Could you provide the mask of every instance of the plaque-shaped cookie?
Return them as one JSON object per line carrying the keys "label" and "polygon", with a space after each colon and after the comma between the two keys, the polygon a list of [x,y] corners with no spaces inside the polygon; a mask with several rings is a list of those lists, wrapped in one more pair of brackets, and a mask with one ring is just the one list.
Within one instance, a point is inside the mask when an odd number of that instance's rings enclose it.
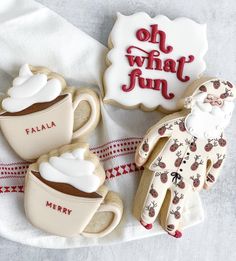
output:
{"label": "plaque-shaped cookie", "polygon": [[109,41],[109,46],[110,50],[107,56],[108,67],[105,73],[104,78],[105,93],[104,102],[121,105],[126,108],[135,108],[140,107],[145,110],[153,110],[159,107],[165,111],[174,111],[179,109],[177,102],[184,92],[186,88],[192,81],[197,79],[201,73],[205,70],[204,56],[207,50],[206,25],[200,24],[188,18],[179,18],[171,20],[165,16],[161,15],[152,18],[146,13],[142,12],[127,16],[118,13],[116,22],[110,34]]}

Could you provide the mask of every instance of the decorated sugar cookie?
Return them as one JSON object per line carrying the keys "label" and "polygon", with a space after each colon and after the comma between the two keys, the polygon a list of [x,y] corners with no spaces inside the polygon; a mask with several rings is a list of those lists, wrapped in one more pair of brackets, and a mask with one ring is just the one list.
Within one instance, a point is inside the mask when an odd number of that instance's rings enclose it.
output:
{"label": "decorated sugar cookie", "polygon": [[206,25],[199,24],[188,18],[178,18],[174,20],[170,20],[166,16],[160,15],[153,18],[149,17],[146,13],[142,12],[127,16],[118,13],[116,22],[110,34],[109,41],[109,46],[110,50],[107,56],[108,68],[105,73],[104,78],[105,93],[104,102],[121,105],[126,108],[135,108],[139,106],[143,109],[148,110],[153,110],[160,106],[164,111],[174,111],[179,109],[177,102],[184,92],[187,86],[194,80],[196,80],[205,68],[204,56],[207,50]]}
{"label": "decorated sugar cookie", "polygon": [[26,176],[25,185],[25,196],[24,200],[26,216],[33,225],[51,234],[70,237],[75,236],[82,235],[86,237],[102,237],[112,232],[121,220],[123,209],[122,201],[116,193],[109,191],[107,187],[103,185],[105,178],[105,173],[97,157],[89,151],[88,145],[83,143],[75,143],[77,144],[67,145],[46,155],[41,156],[36,163],[30,165]]}
{"label": "decorated sugar cookie", "polygon": [[148,131],[136,152],[135,161],[138,166],[144,165],[144,170],[135,199],[134,206],[134,215],[146,229],[151,229],[159,213],[161,225],[169,234],[175,237],[181,237],[181,220],[184,207],[191,193],[195,193],[203,188],[207,189],[211,187],[217,180],[225,159],[227,143],[224,132],[230,122],[234,106],[233,101],[236,95],[236,87],[229,82],[217,79],[203,79],[193,83],[186,92],[185,97],[181,102],[183,109],[182,111],[165,117]]}
{"label": "decorated sugar cookie", "polygon": [[19,75],[13,80],[12,87],[8,90],[7,95],[1,102],[2,111],[0,113],[0,128],[10,145],[20,157],[26,160],[31,160],[35,159],[41,155],[61,146],[70,143],[72,139],[78,138],[92,130],[98,123],[100,112],[99,101],[96,93],[88,89],[78,89],[66,86],[66,83],[63,77],[43,67],[35,67],[25,64],[20,68]]}

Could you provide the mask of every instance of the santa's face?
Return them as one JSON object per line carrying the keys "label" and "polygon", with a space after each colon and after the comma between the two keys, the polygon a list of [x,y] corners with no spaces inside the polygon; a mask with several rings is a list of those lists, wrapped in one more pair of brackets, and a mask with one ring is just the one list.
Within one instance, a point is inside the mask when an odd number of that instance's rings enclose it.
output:
{"label": "santa's face", "polygon": [[198,138],[208,139],[211,138],[218,138],[226,127],[227,127],[230,121],[234,107],[233,101],[226,101],[219,98],[213,95],[204,92],[195,95],[192,99],[191,106],[191,113],[186,117],[185,121],[186,129],[194,136]]}
{"label": "santa's face", "polygon": [[221,107],[225,104],[224,103],[223,99],[222,99],[211,94],[207,94],[207,96],[204,100],[204,103],[209,103],[213,106],[216,106]]}

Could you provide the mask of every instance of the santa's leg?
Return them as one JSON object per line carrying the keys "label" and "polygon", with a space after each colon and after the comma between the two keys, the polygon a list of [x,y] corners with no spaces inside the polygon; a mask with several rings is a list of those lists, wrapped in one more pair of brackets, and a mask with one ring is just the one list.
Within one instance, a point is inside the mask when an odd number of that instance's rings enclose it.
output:
{"label": "santa's leg", "polygon": [[153,224],[156,219],[165,197],[169,182],[168,181],[168,173],[166,172],[160,173],[156,172],[153,176],[152,182],[149,183],[148,191],[147,191],[146,195],[141,212],[141,214],[140,223],[147,229],[151,229]]}
{"label": "santa's leg", "polygon": [[184,205],[188,196],[188,195],[191,191],[191,188],[187,186],[184,188],[180,188],[180,187],[173,184],[168,192],[161,210],[160,217],[160,222],[164,230],[165,230],[172,236],[177,237],[175,238],[180,238],[182,235],[180,227]]}

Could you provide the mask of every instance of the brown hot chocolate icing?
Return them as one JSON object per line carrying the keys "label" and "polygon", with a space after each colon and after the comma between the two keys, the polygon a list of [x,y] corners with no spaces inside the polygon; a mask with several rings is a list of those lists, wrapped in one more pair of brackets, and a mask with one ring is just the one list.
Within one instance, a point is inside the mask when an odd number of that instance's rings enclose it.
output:
{"label": "brown hot chocolate icing", "polygon": [[70,195],[79,197],[92,198],[102,198],[102,196],[95,192],[89,193],[87,193],[77,189],[70,185],[65,183],[52,182],[44,179],[40,174],[39,172],[35,171],[32,170],[31,173],[35,176],[42,182],[48,186],[60,192]]}
{"label": "brown hot chocolate icing", "polygon": [[40,103],[36,103],[21,111],[12,113],[10,112],[6,112],[0,115],[3,116],[21,116],[29,114],[36,112],[41,111],[48,108],[53,105],[65,98],[67,95],[66,93],[65,95],[61,95],[59,96],[55,99],[49,102]]}

